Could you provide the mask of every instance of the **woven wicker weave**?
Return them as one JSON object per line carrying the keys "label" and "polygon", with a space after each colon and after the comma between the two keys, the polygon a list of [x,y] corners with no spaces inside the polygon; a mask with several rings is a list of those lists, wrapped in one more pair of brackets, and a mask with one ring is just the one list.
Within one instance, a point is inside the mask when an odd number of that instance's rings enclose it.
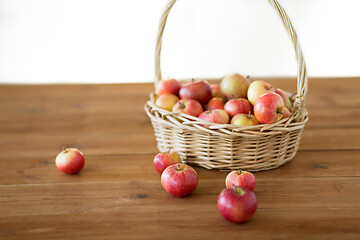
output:
{"label": "woven wicker weave", "polygon": [[[238,126],[227,124],[208,123],[208,127],[200,126],[205,122],[200,119],[183,113],[174,113],[157,107],[154,103],[154,94],[150,93],[150,99],[145,105],[145,111],[150,118],[153,126],[159,151],[165,151],[171,148],[182,156],[183,161],[191,164],[201,166],[208,169],[225,169],[230,170],[239,168],[250,171],[258,171],[272,169],[284,164],[292,159],[297,151],[304,126],[308,119],[305,107],[305,102],[308,86],[308,81],[305,64],[299,42],[295,31],[283,8],[279,4],[276,0],[267,0],[280,16],[285,27],[292,40],[296,54],[298,65],[297,92],[293,106],[293,110],[290,117],[282,120],[273,124],[263,124],[255,126]],[[161,74],[160,62],[162,39],[167,17],[176,0],[170,0],[166,7],[160,21],[155,57],[155,72],[156,76],[155,85],[162,79]]]}

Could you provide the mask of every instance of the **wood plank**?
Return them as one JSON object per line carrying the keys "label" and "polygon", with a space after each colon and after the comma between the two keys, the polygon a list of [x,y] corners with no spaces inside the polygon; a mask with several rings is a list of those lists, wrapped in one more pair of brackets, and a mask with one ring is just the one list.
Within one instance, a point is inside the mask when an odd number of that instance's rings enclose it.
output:
{"label": "wood plank", "polygon": [[[115,107],[111,104],[112,100],[101,102],[87,103],[87,105],[80,108],[72,108],[70,103],[66,104],[54,103],[56,105],[61,105],[61,107],[52,109],[42,106],[25,108],[21,110],[18,108],[12,111],[20,111],[16,113],[8,113],[0,118],[0,133],[13,132],[18,131],[22,132],[61,131],[76,131],[80,129],[91,131],[97,129],[120,131],[125,130],[142,131],[150,126],[150,122],[144,111],[143,106],[146,99],[142,99],[143,101],[135,100],[130,107],[124,104]],[[355,128],[360,127],[360,107],[351,107],[333,106],[329,112],[328,108],[310,106],[308,108],[310,119],[306,126],[309,128]],[[126,124],[126,128],[122,127]],[[113,108],[117,109],[112,111]],[[108,108],[103,107],[104,105]]]}
{"label": "wood plank", "polygon": [[[126,85],[60,85],[38,86],[0,86],[0,109],[4,114],[0,118],[0,132],[10,132],[19,131],[24,132],[51,131],[73,131],[81,129],[91,130],[95,128],[121,130],[126,123],[126,130],[142,131],[150,125],[142,107],[147,99],[147,91],[151,91],[152,84],[128,84]],[[310,122],[306,125],[311,128],[350,127],[359,127],[360,107],[360,98],[358,94],[351,91],[356,88],[357,79],[344,79],[355,86],[345,91],[341,90],[344,95],[353,95],[358,98],[350,104],[344,105],[334,99],[331,104],[321,100],[314,100],[309,106]],[[316,78],[317,90],[321,92],[327,87],[326,91],[335,91],[334,80],[329,79],[325,87],[320,88],[318,82],[324,83]],[[277,81],[285,86],[292,81]],[[315,97],[320,94],[314,93]],[[331,106],[331,111],[327,108]]]}
{"label": "wood plank", "polygon": [[[56,84],[52,85],[4,85],[0,86],[0,100],[6,100],[7,104],[13,101],[28,101],[32,99],[39,99],[43,100],[58,99],[63,100],[71,96],[74,100],[94,97],[97,98],[102,97],[115,99],[120,96],[127,96],[131,97],[146,96],[154,89],[153,83],[143,83],[141,84],[78,84],[60,85]],[[312,105],[327,106],[341,105],[354,106],[359,106],[360,101],[358,92],[360,88],[360,77],[354,77],[352,78],[309,78],[309,85],[308,100]],[[272,83],[274,87],[282,88],[290,92],[296,91],[296,82],[295,78],[261,78]]]}
{"label": "wood plank", "polygon": [[[150,126],[140,132],[128,130],[118,131],[110,129],[101,129],[85,131],[80,128],[78,131],[67,131],[24,133],[20,132],[8,133],[2,133],[0,141],[0,150],[2,153],[0,159],[11,157],[16,152],[18,157],[31,156],[50,156],[56,154],[61,150],[63,146],[67,147],[74,146],[80,148],[85,152],[92,155],[125,154],[133,154],[131,153],[145,154],[158,152],[153,130]],[[300,144],[300,150],[360,150],[360,146],[357,140],[360,136],[360,128],[336,129],[305,129]]]}
{"label": "wood plank", "polygon": [[[85,151],[86,163],[85,167],[79,175],[71,176],[66,175],[57,170],[55,166],[55,153],[51,156],[28,156],[20,157],[16,155],[10,158],[3,158],[0,162],[0,169],[10,169],[7,171],[3,171],[0,177],[0,184],[5,185],[30,184],[61,183],[68,183],[105,182],[132,180],[158,180],[159,176],[155,171],[152,164],[154,154],[108,155],[87,155]],[[360,156],[360,151],[299,151],[293,160],[283,166],[273,170],[254,173],[258,179],[278,178],[309,178],[332,177],[360,177],[360,161],[353,156]],[[199,167],[195,167],[200,177],[205,180],[217,179],[224,180],[227,172],[215,170],[207,170]],[[133,174],[140,172],[142,174]]]}
{"label": "wood plank", "polygon": [[[5,216],[60,214],[67,214],[85,212],[105,212],[109,213],[130,211],[127,209],[141,208],[141,212],[152,212],[161,205],[163,211],[169,211],[182,208],[191,213],[195,212],[199,209],[203,211],[209,211],[216,205],[217,196],[224,187],[224,178],[207,180],[200,177],[197,189],[189,196],[185,198],[178,198],[169,194],[162,188],[159,176],[157,180],[133,180],[104,182],[98,181],[83,183],[79,181],[63,183],[14,185],[0,186],[0,212]],[[360,209],[359,200],[360,177],[304,178],[287,178],[258,178],[255,191],[258,201],[258,208],[284,209],[291,208],[326,208],[349,208]],[[19,205],[23,206],[17,209]]]}
{"label": "wood plank", "polygon": [[[0,230],[0,236],[7,240],[22,239],[88,239],[112,239],[170,239],[218,239],[254,239],[317,239],[336,240],[340,239],[349,240],[357,240],[359,236],[360,222],[360,209],[345,209],[329,208],[315,209],[311,208],[291,209],[259,209],[255,215],[248,223],[240,225],[227,222],[218,214],[215,203],[210,210],[204,211],[200,209],[190,212],[184,207],[168,211],[162,210],[162,206],[158,206],[153,212],[142,211],[139,207],[137,211],[109,213],[85,212],[65,214],[57,214],[49,215],[0,217],[0,225],[5,227]],[[22,223],[19,229],[18,222]],[[192,204],[185,204],[186,207]],[[140,198],[139,202],[144,201]]]}

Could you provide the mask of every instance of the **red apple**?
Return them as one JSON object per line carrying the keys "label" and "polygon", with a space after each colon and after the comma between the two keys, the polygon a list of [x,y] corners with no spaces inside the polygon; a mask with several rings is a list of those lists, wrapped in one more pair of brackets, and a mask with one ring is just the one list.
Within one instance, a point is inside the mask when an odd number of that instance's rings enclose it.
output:
{"label": "red apple", "polygon": [[171,94],[178,95],[179,91],[181,87],[180,83],[177,80],[173,79],[168,79],[164,80],[160,80],[157,85],[156,88],[156,94],[160,95],[163,94]]}
{"label": "red apple", "polygon": [[[225,124],[229,123],[229,116],[226,112],[226,111],[220,109],[217,109],[213,110],[209,110],[205,111],[199,115],[199,118],[204,120],[208,122],[215,123]],[[203,125],[206,126],[208,125]]]}
{"label": "red apple", "polygon": [[234,186],[233,188],[227,188],[221,191],[218,197],[217,201],[217,205],[221,215],[227,220],[234,223],[243,223],[248,221],[255,213],[257,209],[257,200],[255,194],[250,190],[246,188],[242,187],[238,187]]}
{"label": "red apple", "polygon": [[201,105],[198,101],[191,99],[181,99],[175,104],[172,110],[174,112],[184,113],[187,114],[197,117],[203,112],[203,109]]}
{"label": "red apple", "polygon": [[224,93],[221,92],[221,90],[220,85],[216,84],[211,84],[210,87],[212,91],[212,98],[219,97],[217,98],[221,98],[225,101],[226,101],[226,97]]}
{"label": "red apple", "polygon": [[233,73],[228,75],[223,78],[220,84],[221,91],[229,98],[233,97],[234,98],[246,98],[247,96],[248,86],[249,88],[250,83],[249,79],[241,75],[236,73]]}
{"label": "red apple", "polygon": [[225,103],[223,99],[224,98],[215,97],[211,99],[210,100],[207,104],[206,107],[207,111],[208,110],[212,109],[210,110],[220,109],[224,110],[224,107]]}
{"label": "red apple", "polygon": [[194,81],[190,83],[189,83],[184,86],[180,88],[179,95],[181,99],[193,99],[198,101],[202,104],[205,104],[209,101],[212,96],[211,89],[209,85],[209,84],[204,81]]}
{"label": "red apple", "polygon": [[251,112],[247,113],[249,114],[236,114],[231,120],[231,124],[238,125],[252,126],[259,125],[259,123],[255,117],[255,116],[251,114]]}
{"label": "red apple", "polygon": [[248,112],[252,112],[252,108],[253,108],[250,102],[247,100],[243,98],[240,98],[236,99],[232,99],[225,103],[224,109],[229,115],[231,117],[235,116],[237,114],[242,113],[247,114]]}
{"label": "red apple", "polygon": [[254,106],[254,113],[257,120],[261,123],[270,124],[278,121],[282,119],[284,112],[285,107],[284,102],[281,96],[276,93],[266,93],[257,99]]}
{"label": "red apple", "polygon": [[176,152],[170,152],[170,148],[169,151],[165,152],[158,153],[154,158],[153,163],[155,170],[161,174],[167,167],[174,164],[181,163],[181,159],[179,154]]}
{"label": "red apple", "polygon": [[160,95],[156,98],[155,105],[163,109],[170,111],[172,111],[172,110],[174,106],[179,100],[179,99],[176,95],[172,94],[163,94],[161,95]]}
{"label": "red apple", "polygon": [[285,107],[289,109],[287,110],[292,110],[292,105],[290,99],[285,92],[286,91],[284,91],[281,89],[277,88],[276,90],[275,88],[276,93],[280,95],[282,97],[285,104]]}
{"label": "red apple", "polygon": [[225,182],[226,187],[229,188],[233,188],[234,184],[237,187],[243,187],[247,188],[252,191],[254,190],[256,184],[256,180],[254,175],[250,172],[238,170],[237,170],[230,172],[227,176]]}
{"label": "red apple", "polygon": [[258,80],[251,83],[248,89],[247,95],[248,99],[252,105],[254,105],[257,99],[261,96],[266,93],[271,93],[271,92],[275,93],[275,89],[273,88],[271,84],[261,80]]}
{"label": "red apple", "polygon": [[77,173],[81,171],[85,163],[85,159],[83,153],[78,150],[79,149],[73,148],[64,148],[57,156],[55,160],[56,166],[57,168],[63,172],[68,174],[72,174]]}
{"label": "red apple", "polygon": [[198,184],[198,176],[195,170],[191,167],[185,164],[178,163],[171,165],[164,170],[161,176],[161,181],[162,185],[167,192],[173,195],[178,197],[182,197],[191,194],[196,188]]}
{"label": "red apple", "polygon": [[288,118],[291,114],[291,113],[288,108],[285,107],[284,111],[284,115],[283,115],[282,119]]}

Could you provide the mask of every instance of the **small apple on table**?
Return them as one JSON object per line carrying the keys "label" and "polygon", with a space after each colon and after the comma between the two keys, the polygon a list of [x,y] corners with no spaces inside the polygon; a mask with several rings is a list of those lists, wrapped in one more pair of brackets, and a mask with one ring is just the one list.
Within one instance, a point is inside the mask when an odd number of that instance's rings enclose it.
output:
{"label": "small apple on table", "polygon": [[256,180],[254,175],[250,172],[246,171],[243,171],[239,169],[240,170],[235,170],[230,172],[227,176],[225,180],[225,184],[227,188],[232,188],[234,185],[238,187],[245,187],[252,191],[254,190],[256,184]]}
{"label": "small apple on table", "polygon": [[257,200],[255,195],[252,191],[247,188],[243,187],[236,187],[235,185],[231,188],[227,188],[221,191],[219,195],[217,200],[217,204],[220,214],[227,220],[234,223],[243,223],[248,221],[255,213],[257,209]]}
{"label": "small apple on table", "polygon": [[198,176],[195,170],[191,167],[185,164],[181,163],[177,163],[169,166],[163,172],[161,176],[161,183],[165,190],[169,193],[175,196],[179,197],[183,197],[188,195],[192,193],[196,188],[198,184]]}
{"label": "small apple on table", "polygon": [[159,153],[154,157],[153,162],[153,163],[155,170],[161,174],[167,167],[174,164],[181,163],[181,159],[179,154],[176,152],[175,151],[171,152],[171,147],[167,152],[163,152]]}
{"label": "small apple on table", "polygon": [[63,172],[69,174],[74,174],[80,172],[84,166],[85,162],[85,158],[82,152],[81,152],[76,148],[63,148],[63,150],[56,156],[55,163],[57,168]]}

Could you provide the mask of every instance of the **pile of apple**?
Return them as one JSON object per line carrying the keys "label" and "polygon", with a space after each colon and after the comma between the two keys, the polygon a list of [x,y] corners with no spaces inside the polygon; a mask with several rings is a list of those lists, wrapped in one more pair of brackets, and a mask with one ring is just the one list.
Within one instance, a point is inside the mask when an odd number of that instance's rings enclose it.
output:
{"label": "pile of apple", "polygon": [[209,84],[204,81],[194,81],[181,85],[176,79],[167,79],[159,81],[156,87],[156,91],[155,105],[163,109],[174,112],[183,113],[214,123],[254,126],[260,124],[271,124],[290,116],[292,108],[292,102],[286,92],[279,88],[275,88],[269,83],[261,80],[251,81],[247,78],[237,73],[232,73],[223,78],[220,84]]}
{"label": "pile of apple", "polygon": [[[256,184],[255,176],[250,172],[238,170],[230,172],[225,179],[225,184],[226,188],[222,190],[217,199],[217,204],[220,214],[227,220],[234,223],[243,223],[248,221],[255,213],[257,209],[257,200],[253,191]],[[168,152],[158,153],[154,158],[153,163],[156,171],[161,174],[161,181],[162,185],[167,192],[177,197],[183,197],[192,193],[196,188],[198,184],[198,176],[195,170],[191,167],[181,162],[181,158],[177,152],[170,152],[170,148]]]}

